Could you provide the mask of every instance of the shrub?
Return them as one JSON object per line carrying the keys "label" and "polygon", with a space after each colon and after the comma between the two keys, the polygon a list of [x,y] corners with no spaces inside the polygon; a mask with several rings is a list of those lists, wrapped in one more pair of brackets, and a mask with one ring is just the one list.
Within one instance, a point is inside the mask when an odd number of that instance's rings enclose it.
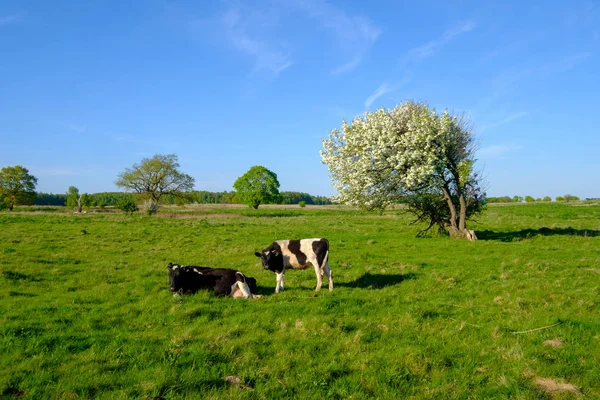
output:
{"label": "shrub", "polygon": [[547,196],[546,195],[543,199],[544,202],[550,202],[552,201],[551,197]]}
{"label": "shrub", "polygon": [[557,196],[556,199],[557,203],[558,202],[564,201],[564,198],[561,196]]}
{"label": "shrub", "polygon": [[306,202],[304,201],[300,201],[298,204],[299,206],[303,208],[306,207]]}
{"label": "shrub", "polygon": [[137,204],[135,202],[132,197],[124,197],[119,200],[115,206],[116,206],[116,208],[121,210],[129,214],[132,214],[138,210]]}
{"label": "shrub", "polygon": [[0,210],[3,210],[7,208],[7,207],[2,197],[0,197]]}
{"label": "shrub", "polygon": [[535,199],[531,196],[526,196],[525,199],[525,201],[529,203],[530,202],[535,202]]}
{"label": "shrub", "polygon": [[568,201],[567,202],[571,201],[575,201],[580,200],[578,196],[570,195],[571,194],[567,194],[565,195],[564,196],[564,201]]}

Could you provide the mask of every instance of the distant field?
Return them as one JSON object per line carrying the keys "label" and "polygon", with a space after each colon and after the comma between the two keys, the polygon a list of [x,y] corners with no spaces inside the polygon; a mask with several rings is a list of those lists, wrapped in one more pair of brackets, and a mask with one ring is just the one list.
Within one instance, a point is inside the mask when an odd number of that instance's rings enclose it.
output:
{"label": "distant field", "polygon": [[[164,208],[159,216],[90,213],[79,215],[64,211],[0,212],[0,399],[136,398],[192,399],[201,398],[266,399],[368,398],[393,399],[515,398],[519,399],[600,398],[600,202],[491,205],[477,223],[471,225],[481,240],[469,242],[440,237],[414,238],[421,226],[409,225],[410,218],[395,209],[379,215],[336,206],[243,208],[215,206]],[[274,295],[275,276],[262,268],[253,253],[279,238],[328,237],[331,247],[330,262],[334,276],[334,291],[313,292],[316,281],[313,270],[287,272],[285,292]],[[182,297],[168,292],[167,262],[239,269],[257,279],[262,299],[236,300],[205,293]]]}

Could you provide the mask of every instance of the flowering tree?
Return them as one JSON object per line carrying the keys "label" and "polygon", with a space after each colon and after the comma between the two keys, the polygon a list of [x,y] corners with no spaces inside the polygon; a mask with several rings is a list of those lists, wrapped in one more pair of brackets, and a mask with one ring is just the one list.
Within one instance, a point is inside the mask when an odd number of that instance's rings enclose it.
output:
{"label": "flowering tree", "polygon": [[332,130],[328,137],[323,140],[322,162],[328,166],[335,188],[338,192],[337,201],[370,209],[383,209],[388,205],[408,200],[409,210],[417,216],[417,221],[430,222],[426,231],[436,224],[449,232],[451,236],[475,239],[474,232],[466,229],[466,219],[482,210],[484,195],[479,186],[479,176],[473,171],[474,142],[471,130],[463,119],[446,112],[439,114],[424,104],[407,101],[389,110],[382,108],[353,119],[351,124],[344,121],[341,128]]}

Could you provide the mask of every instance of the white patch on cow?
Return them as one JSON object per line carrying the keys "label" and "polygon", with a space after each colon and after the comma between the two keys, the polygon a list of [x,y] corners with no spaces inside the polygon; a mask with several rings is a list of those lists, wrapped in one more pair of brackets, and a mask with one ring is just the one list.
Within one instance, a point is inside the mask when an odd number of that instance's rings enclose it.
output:
{"label": "white patch on cow", "polygon": [[195,268],[193,268],[193,271],[201,275],[202,275],[202,272]]}
{"label": "white patch on cow", "polygon": [[234,298],[236,298],[240,297],[248,299],[253,297],[251,293],[250,289],[246,282],[245,277],[241,272],[236,272],[236,276],[238,273],[242,278],[243,282],[237,281],[231,286],[232,291],[230,295]]}
{"label": "white patch on cow", "polygon": [[175,270],[179,268],[180,266],[181,265],[174,264],[172,267],[173,270]]}
{"label": "white patch on cow", "polygon": [[[329,248],[327,251],[323,260],[322,265],[319,265],[318,259],[314,251],[312,246],[315,241],[321,241],[323,238],[314,238],[310,239],[300,239],[300,251],[306,255],[306,261],[301,264],[296,255],[289,250],[289,246],[290,240],[280,240],[274,241],[281,247],[283,257],[284,269],[290,267],[294,269],[305,269],[312,265],[315,271],[317,279],[317,285],[315,290],[319,291],[322,285],[323,275],[324,275],[328,278],[329,286],[329,290],[332,291],[333,287],[332,277],[328,262],[328,258]],[[284,289],[282,285],[280,289]],[[278,291],[276,288],[276,294]]]}

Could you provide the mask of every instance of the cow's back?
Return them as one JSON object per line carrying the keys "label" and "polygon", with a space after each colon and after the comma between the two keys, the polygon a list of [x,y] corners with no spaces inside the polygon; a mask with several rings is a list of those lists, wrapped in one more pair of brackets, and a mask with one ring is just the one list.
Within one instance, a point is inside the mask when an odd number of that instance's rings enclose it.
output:
{"label": "cow's back", "polygon": [[315,262],[319,263],[318,267],[320,267],[327,251],[328,251],[328,243],[327,239],[321,238],[313,238],[311,239],[285,240],[278,240],[274,242],[280,246],[282,253],[284,265],[285,268],[304,269],[310,266]]}

